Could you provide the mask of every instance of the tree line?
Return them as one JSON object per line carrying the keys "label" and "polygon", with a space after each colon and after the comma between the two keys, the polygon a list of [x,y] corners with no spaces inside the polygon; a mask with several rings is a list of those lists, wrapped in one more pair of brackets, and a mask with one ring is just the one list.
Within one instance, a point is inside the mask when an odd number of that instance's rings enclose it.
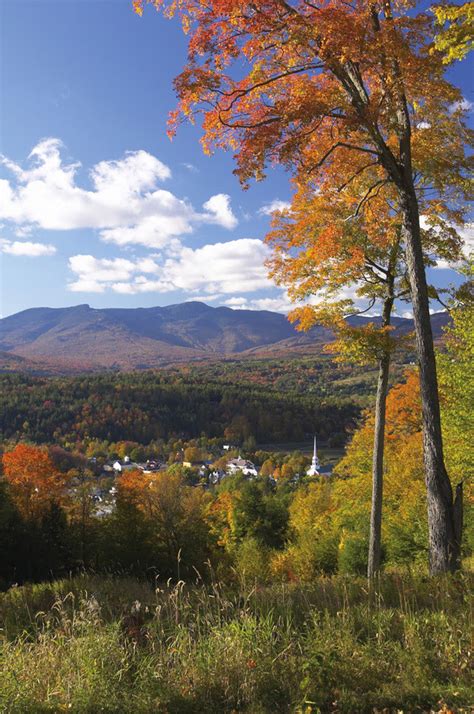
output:
{"label": "tree line", "polygon": [[230,372],[225,379],[207,380],[205,372],[188,375],[183,371],[164,371],[158,372],[107,374],[79,377],[33,377],[16,374],[3,375],[0,379],[1,404],[0,435],[1,440],[28,439],[35,443],[86,444],[94,440],[120,441],[127,440],[147,444],[154,440],[175,437],[190,439],[204,434],[209,437],[221,437],[240,444],[251,436],[258,442],[301,441],[316,431],[325,440],[341,445],[360,414],[360,407],[333,393],[319,399],[300,393],[273,388],[268,383],[232,382]]}

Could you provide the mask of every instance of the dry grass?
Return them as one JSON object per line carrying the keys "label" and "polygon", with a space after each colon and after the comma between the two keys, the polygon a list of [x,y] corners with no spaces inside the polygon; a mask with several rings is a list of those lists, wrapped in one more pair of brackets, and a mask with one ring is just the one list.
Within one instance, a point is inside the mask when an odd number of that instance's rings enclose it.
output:
{"label": "dry grass", "polygon": [[281,585],[238,592],[215,584],[209,587],[169,583],[156,588],[134,579],[87,577],[16,588],[0,596],[1,653],[0,708],[1,712],[166,712],[170,714],[238,712],[298,712],[306,714],[319,712],[442,711],[444,705],[458,712],[470,712],[474,699],[471,681],[469,579],[464,577],[429,580],[393,575],[384,577],[370,593],[364,580],[341,578],[322,578],[309,587]]}

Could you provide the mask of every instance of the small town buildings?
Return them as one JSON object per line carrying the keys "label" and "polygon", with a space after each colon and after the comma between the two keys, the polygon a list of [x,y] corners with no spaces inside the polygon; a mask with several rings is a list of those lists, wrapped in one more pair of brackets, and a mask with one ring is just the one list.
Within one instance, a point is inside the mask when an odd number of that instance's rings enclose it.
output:
{"label": "small town buildings", "polygon": [[257,469],[253,462],[240,457],[232,459],[227,463],[227,474],[232,475],[241,472],[246,476],[252,477],[256,477],[258,473]]}
{"label": "small town buildings", "polygon": [[125,471],[130,470],[137,469],[138,465],[134,462],[131,461],[129,456],[125,456],[122,461],[118,460],[113,463],[113,468],[115,472],[121,473]]}
{"label": "small town buildings", "polygon": [[221,469],[213,469],[209,474],[208,480],[211,485],[218,485],[221,481],[227,475],[225,471]]}
{"label": "small town buildings", "polygon": [[156,473],[158,471],[162,470],[165,466],[164,464],[158,461],[154,460],[149,460],[145,463],[140,463],[135,465],[146,474]]}
{"label": "small town buildings", "polygon": [[[158,471],[163,467],[163,464],[155,460],[150,460],[145,463],[139,463],[131,461],[129,456],[125,456],[122,461],[118,460],[111,465],[114,472],[119,474],[131,470],[140,470],[148,474]],[[110,470],[110,467],[106,468],[109,465],[105,465],[103,470]]]}

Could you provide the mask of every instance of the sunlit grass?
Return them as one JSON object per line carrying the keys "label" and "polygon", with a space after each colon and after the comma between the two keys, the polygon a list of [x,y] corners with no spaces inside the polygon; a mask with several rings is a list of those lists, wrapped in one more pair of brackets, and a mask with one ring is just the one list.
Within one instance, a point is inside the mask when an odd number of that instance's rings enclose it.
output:
{"label": "sunlit grass", "polygon": [[386,707],[388,711],[441,711],[444,704],[457,712],[470,712],[474,697],[471,681],[469,582],[467,576],[437,580],[393,575],[384,577],[370,592],[364,579],[322,578],[310,586],[279,585],[236,591],[216,584],[205,587],[195,584],[150,584],[127,578],[84,577],[16,588],[0,596],[1,641],[0,656],[0,710],[7,712],[163,712],[180,714],[190,712],[366,712]]}

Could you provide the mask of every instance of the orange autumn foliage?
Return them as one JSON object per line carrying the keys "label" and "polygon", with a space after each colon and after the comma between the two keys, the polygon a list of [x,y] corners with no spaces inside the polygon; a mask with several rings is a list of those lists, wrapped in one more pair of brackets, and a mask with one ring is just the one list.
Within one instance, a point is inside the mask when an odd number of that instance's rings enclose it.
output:
{"label": "orange autumn foliage", "polygon": [[[400,472],[416,471],[422,474],[422,426],[420,388],[418,371],[414,370],[406,372],[406,382],[396,385],[389,391],[386,408],[386,425],[387,477],[395,471]],[[370,482],[371,460],[371,454],[373,446],[374,413],[368,413],[362,427],[356,431],[345,455],[337,467],[337,474],[344,477],[351,477],[360,476]],[[408,457],[400,458],[402,452],[406,453]]]}
{"label": "orange autumn foliage", "polygon": [[66,479],[55,467],[50,457],[45,449],[24,444],[18,444],[13,450],[3,455],[3,463],[4,477],[9,486],[12,497],[22,516],[27,519],[40,517],[44,513],[51,503],[64,503]]}
{"label": "orange autumn foliage", "polygon": [[[472,140],[460,91],[445,78],[442,54],[433,51],[435,20],[420,4],[405,0],[388,2],[325,0],[319,3],[302,0],[267,0],[257,3],[224,0],[143,0],[133,4],[140,15],[148,2],[168,17],[178,16],[188,37],[188,61],[174,82],[179,104],[169,119],[171,135],[180,121],[202,122],[204,151],[209,152],[217,148],[235,151],[236,173],[245,187],[252,179],[263,180],[267,166],[282,165],[292,173],[295,192],[290,210],[277,217],[269,239],[275,252],[270,263],[272,278],[289,289],[291,300],[299,301],[324,291],[324,304],[318,312],[308,306],[292,314],[304,329],[325,318],[326,309],[341,288],[356,286],[359,298],[382,300],[387,289],[380,277],[390,262],[391,249],[400,242],[402,255],[395,258],[396,297],[408,295],[408,282],[414,282],[413,269],[408,280],[405,253],[417,244],[416,263],[421,272],[434,256],[454,262],[461,256],[461,238],[453,226],[463,222],[470,189],[468,176],[472,162],[466,155],[466,147]],[[390,330],[341,334],[343,344],[366,338],[368,358],[393,348]],[[417,205],[415,213],[423,215],[421,242],[417,224],[409,242],[401,229],[408,201]],[[424,329],[428,316],[426,285],[421,291],[423,321],[415,309],[417,333]],[[334,329],[333,314],[326,322]],[[350,306],[344,300],[340,312]]]}
{"label": "orange autumn foliage", "polygon": [[443,55],[434,50],[435,18],[416,3],[406,0],[385,3],[360,0],[350,3],[333,0],[309,3],[304,0],[267,0],[257,3],[243,3],[239,0],[214,0],[204,3],[197,0],[134,0],[135,11],[141,15],[146,4],[152,4],[167,17],[178,16],[188,39],[188,62],[174,82],[179,104],[170,117],[170,135],[174,133],[179,122],[201,120],[203,131],[202,145],[207,153],[216,148],[235,150],[236,173],[245,185],[251,179],[263,179],[267,165],[281,164],[300,177],[301,185],[314,180],[322,190],[350,187],[353,175],[362,176],[369,170],[375,177],[358,212],[368,209],[374,200],[391,194],[396,163],[402,160],[398,114],[401,83],[409,105],[413,170],[422,195],[428,185],[437,188],[431,199],[424,195],[425,213],[437,215],[439,204],[453,216],[463,208],[456,200],[467,187],[461,176],[466,170],[465,144],[470,140],[460,91],[444,78]]}

